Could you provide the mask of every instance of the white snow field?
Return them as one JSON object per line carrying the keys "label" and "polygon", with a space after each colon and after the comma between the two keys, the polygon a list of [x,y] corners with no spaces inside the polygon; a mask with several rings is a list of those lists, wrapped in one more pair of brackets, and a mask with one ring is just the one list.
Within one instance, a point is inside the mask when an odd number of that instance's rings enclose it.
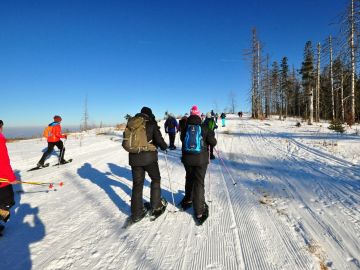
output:
{"label": "white snow field", "polygon": [[[218,158],[209,165],[206,177],[206,197],[210,210],[209,219],[201,226],[195,226],[192,208],[185,212],[177,211],[172,201],[170,182],[176,203],[180,202],[184,193],[185,171],[180,160],[181,154],[179,140],[175,139],[179,149],[168,153],[169,180],[164,154],[159,153],[159,162],[162,178],[162,194],[169,203],[167,211],[153,223],[147,218],[126,229],[122,228],[130,212],[130,200],[132,184],[131,170],[128,164],[128,154],[121,148],[121,132],[109,131],[105,134],[98,134],[94,131],[83,134],[71,134],[67,140],[65,158],[74,158],[72,163],[58,167],[51,166],[37,171],[27,172],[40,158],[47,143],[42,139],[25,140],[7,144],[13,168],[23,181],[64,182],[64,186],[55,185],[56,191],[45,186],[22,185],[15,188],[24,191],[15,193],[17,202],[0,242],[0,270],[53,269],[156,269],[290,269],[360,269],[360,136],[355,126],[341,136],[327,129],[326,123],[295,127],[296,120],[279,121],[274,119],[262,121],[234,118],[227,121],[227,127],[221,127],[217,130],[218,148],[222,161]],[[149,200],[150,180],[146,175],[143,200]],[[56,152],[48,161],[52,164],[57,162]]]}

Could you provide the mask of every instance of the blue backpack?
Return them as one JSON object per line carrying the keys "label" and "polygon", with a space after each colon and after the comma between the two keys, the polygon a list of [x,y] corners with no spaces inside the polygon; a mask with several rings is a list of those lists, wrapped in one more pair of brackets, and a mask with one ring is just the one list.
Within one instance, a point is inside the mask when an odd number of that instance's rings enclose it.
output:
{"label": "blue backpack", "polygon": [[185,152],[191,153],[198,154],[200,153],[203,147],[203,139],[201,133],[202,130],[200,125],[193,125],[189,124],[187,127],[185,136],[184,145],[183,149],[184,147]]}

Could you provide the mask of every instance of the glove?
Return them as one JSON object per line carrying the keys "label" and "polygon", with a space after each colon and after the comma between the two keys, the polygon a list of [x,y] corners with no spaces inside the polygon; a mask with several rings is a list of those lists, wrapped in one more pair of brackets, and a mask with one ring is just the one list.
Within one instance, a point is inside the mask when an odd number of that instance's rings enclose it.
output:
{"label": "glove", "polygon": [[63,135],[65,139],[67,139],[67,135],[65,135],[67,134]]}

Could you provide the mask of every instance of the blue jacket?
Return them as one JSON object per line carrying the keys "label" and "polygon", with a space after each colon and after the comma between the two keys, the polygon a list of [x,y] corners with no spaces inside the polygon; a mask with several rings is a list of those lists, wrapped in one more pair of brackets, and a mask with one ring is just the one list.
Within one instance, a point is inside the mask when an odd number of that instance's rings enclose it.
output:
{"label": "blue jacket", "polygon": [[164,126],[166,134],[167,133],[176,133],[178,131],[179,127],[178,121],[175,118],[169,117],[165,122]]}

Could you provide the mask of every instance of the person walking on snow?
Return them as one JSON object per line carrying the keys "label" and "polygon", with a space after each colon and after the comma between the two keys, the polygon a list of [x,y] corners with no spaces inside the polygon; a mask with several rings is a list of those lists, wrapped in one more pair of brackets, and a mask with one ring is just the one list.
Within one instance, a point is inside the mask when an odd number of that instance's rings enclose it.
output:
{"label": "person walking on snow", "polygon": [[181,160],[184,165],[186,172],[185,195],[183,199],[180,203],[181,207],[185,210],[193,205],[194,209],[195,219],[200,225],[208,218],[209,214],[208,206],[205,202],[205,194],[204,181],[209,160],[208,146],[215,146],[217,142],[215,138],[214,132],[205,125],[201,123],[201,114],[197,106],[193,106],[190,111],[190,115],[187,121],[186,128],[186,132],[181,134],[182,148],[182,156]]}
{"label": "person walking on snow", "polygon": [[[10,216],[10,208],[15,204],[13,188],[12,185],[17,184],[16,177],[11,167],[8,152],[6,145],[6,139],[2,133],[3,129],[3,124],[4,124],[2,120],[0,120],[0,176],[1,180],[0,185],[0,220],[6,223]],[[4,225],[0,224],[0,233],[5,228]]]}
{"label": "person walking on snow", "polygon": [[175,150],[176,148],[175,143],[174,145],[176,134],[179,129],[179,125],[173,114],[169,114],[167,119],[164,124],[165,132],[168,133],[169,137],[169,143],[170,141],[169,149],[171,150]]}
{"label": "person walking on snow", "polygon": [[222,120],[222,127],[225,127],[226,126],[225,117],[226,119],[226,115],[223,111],[223,114],[222,112],[220,116]]}
{"label": "person walking on snow", "polygon": [[47,138],[48,146],[47,150],[46,151],[41,158],[37,164],[38,168],[46,166],[44,164],[47,158],[52,152],[55,146],[60,150],[59,163],[61,164],[65,164],[69,162],[64,159],[65,148],[63,143],[61,139],[63,138],[67,139],[67,135],[61,133],[61,126],[60,124],[62,120],[61,116],[55,115],[53,119],[54,119],[54,122],[50,123],[46,129],[45,130],[43,135]]}
{"label": "person walking on snow", "polygon": [[180,136],[182,136],[180,135],[186,131],[185,127],[186,129],[186,124],[188,117],[188,113],[184,113],[186,114],[179,120],[179,126]]}
{"label": "person walking on snow", "polygon": [[129,153],[129,165],[131,166],[132,172],[133,183],[131,201],[131,219],[133,223],[137,222],[144,218],[148,210],[144,207],[143,200],[143,189],[146,171],[151,179],[150,203],[152,210],[152,215],[157,216],[161,214],[165,211],[167,204],[166,200],[161,197],[161,179],[158,161],[158,153],[156,149],[159,146],[161,150],[166,151],[167,145],[164,140],[151,109],[147,107],[143,107],[140,113],[136,114],[134,118],[139,117],[143,118],[145,122],[146,137],[147,141],[151,145],[153,149],[148,151],[140,151],[136,153]]}
{"label": "person walking on snow", "polygon": [[[204,125],[205,125],[211,130],[213,131],[218,128],[214,119],[211,113],[209,111],[206,115],[206,120],[205,118]],[[215,146],[210,145],[210,159],[215,159],[215,157],[213,153],[214,147]]]}

